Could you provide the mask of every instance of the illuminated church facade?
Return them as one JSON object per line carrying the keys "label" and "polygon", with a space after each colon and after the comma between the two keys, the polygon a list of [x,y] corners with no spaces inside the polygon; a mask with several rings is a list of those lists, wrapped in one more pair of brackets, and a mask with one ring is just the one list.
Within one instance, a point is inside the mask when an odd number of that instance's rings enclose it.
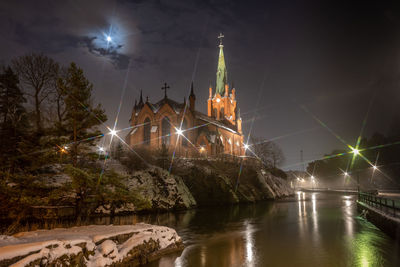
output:
{"label": "illuminated church facade", "polygon": [[[209,91],[209,97],[207,101],[207,115],[196,110],[196,99],[194,87],[192,82],[189,101],[185,99],[183,103],[179,103],[167,97],[167,90],[169,87],[165,84],[163,88],[165,90],[164,98],[155,103],[150,103],[147,98],[144,102],[141,92],[139,102],[135,101],[130,121],[131,129],[126,138],[127,143],[134,149],[138,147],[147,148],[153,150],[161,149],[164,144],[170,153],[175,152],[175,156],[184,157],[193,157],[206,156],[210,157],[223,155],[244,156],[245,152],[243,140],[242,121],[237,103],[235,88],[229,88],[227,80],[227,71],[224,57],[222,41],[220,41],[215,93],[210,85]],[[221,34],[219,38],[223,37]]]}

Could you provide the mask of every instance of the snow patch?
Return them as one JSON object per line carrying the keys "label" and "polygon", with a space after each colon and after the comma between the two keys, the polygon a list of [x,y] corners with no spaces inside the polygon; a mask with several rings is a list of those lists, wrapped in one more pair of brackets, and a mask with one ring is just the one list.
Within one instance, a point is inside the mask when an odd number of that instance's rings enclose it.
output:
{"label": "snow patch", "polygon": [[67,228],[61,228],[50,230],[41,230],[29,232],[24,232],[11,236],[0,236],[0,265],[4,264],[7,260],[13,267],[25,266],[37,261],[45,265],[53,263],[57,260],[67,261],[67,265],[69,260],[81,253],[84,254],[83,263],[87,266],[104,266],[123,261],[135,247],[145,244],[151,240],[155,241],[158,245],[155,251],[149,251],[150,254],[173,246],[180,248],[182,242],[175,230],[167,227],[139,223],[135,225],[124,225],[120,226],[106,225],[96,225]]}

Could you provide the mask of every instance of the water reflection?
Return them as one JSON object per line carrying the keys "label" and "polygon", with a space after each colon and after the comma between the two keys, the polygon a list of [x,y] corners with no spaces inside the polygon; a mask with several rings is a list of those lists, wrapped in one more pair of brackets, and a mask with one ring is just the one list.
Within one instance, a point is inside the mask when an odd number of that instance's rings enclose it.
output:
{"label": "water reflection", "polygon": [[254,247],[254,241],[252,235],[253,230],[251,224],[247,221],[245,221],[245,233],[246,251],[246,265],[249,266],[254,266],[253,257],[254,257],[253,253]]}
{"label": "water reflection", "polygon": [[183,214],[166,216],[170,221],[163,219],[164,224],[174,227],[182,237],[186,247],[182,254],[167,255],[160,260],[152,263],[147,266],[221,266],[367,266],[396,266],[400,259],[400,249],[394,242],[373,226],[361,218],[357,217],[355,201],[355,196],[349,196],[319,193],[311,193],[297,192],[291,200],[259,203],[255,205],[247,205],[213,209],[197,210],[188,217]]}
{"label": "water reflection", "polygon": [[345,214],[344,219],[345,223],[345,227],[347,236],[347,238],[352,238],[354,233],[353,231],[354,219],[354,210],[353,205],[355,205],[355,202],[353,198],[352,200],[352,196],[344,196],[342,197],[344,205],[342,205],[343,213]]}

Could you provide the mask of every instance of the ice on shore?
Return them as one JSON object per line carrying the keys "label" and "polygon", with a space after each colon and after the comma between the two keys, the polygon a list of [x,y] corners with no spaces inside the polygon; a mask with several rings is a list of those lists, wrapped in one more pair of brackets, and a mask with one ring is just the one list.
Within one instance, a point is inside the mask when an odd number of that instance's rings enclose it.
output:
{"label": "ice on shore", "polygon": [[29,264],[43,264],[58,263],[62,265],[76,264],[90,266],[105,266],[120,262],[130,262],[139,264],[144,263],[151,258],[155,258],[157,253],[161,254],[167,251],[172,251],[182,249],[182,242],[175,230],[167,227],[139,223],[134,225],[124,225],[120,226],[108,225],[96,225],[67,228],[61,228],[50,230],[42,230],[19,233],[13,236],[0,236],[0,265],[21,266],[25,266]]}

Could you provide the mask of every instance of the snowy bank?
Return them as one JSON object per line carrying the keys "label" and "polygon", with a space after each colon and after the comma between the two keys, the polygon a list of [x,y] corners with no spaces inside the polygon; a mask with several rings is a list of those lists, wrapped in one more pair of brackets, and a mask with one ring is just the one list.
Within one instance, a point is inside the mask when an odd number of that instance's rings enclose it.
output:
{"label": "snowy bank", "polygon": [[139,223],[134,225],[124,225],[120,226],[108,225],[96,225],[67,228],[61,228],[50,230],[42,230],[18,233],[13,236],[0,236],[0,266],[40,266],[45,265],[68,266],[103,266],[114,265],[112,266],[124,265],[135,266],[153,260],[166,253],[181,250],[183,247],[181,239],[177,234],[175,230],[167,227]]}

